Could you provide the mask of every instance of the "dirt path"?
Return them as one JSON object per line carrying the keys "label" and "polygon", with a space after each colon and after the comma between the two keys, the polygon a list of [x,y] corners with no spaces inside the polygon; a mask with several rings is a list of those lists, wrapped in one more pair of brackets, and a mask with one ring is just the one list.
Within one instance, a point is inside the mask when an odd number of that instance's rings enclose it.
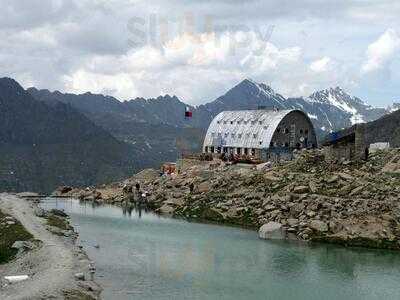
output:
{"label": "dirt path", "polygon": [[47,231],[44,225],[45,220],[34,215],[34,206],[27,201],[11,195],[5,194],[0,194],[0,208],[6,213],[11,215],[20,221],[25,228],[34,235],[35,239],[42,241],[42,246],[35,250],[29,252],[11,263],[4,266],[0,266],[0,276],[29,274],[30,279],[26,281],[4,287],[0,287],[0,299],[45,299],[49,298],[56,299],[64,299],[63,292],[67,290],[79,290],[80,288],[74,278],[74,274],[82,269],[83,265],[87,265],[88,261],[84,255],[76,249],[72,240],[57,236]]}

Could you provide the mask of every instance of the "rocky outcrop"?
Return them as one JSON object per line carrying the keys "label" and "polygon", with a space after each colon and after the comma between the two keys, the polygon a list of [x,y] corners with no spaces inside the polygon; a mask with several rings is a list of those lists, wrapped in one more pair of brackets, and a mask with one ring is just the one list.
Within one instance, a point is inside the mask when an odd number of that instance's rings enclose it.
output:
{"label": "rocky outcrop", "polygon": [[286,238],[285,231],[283,228],[282,224],[277,222],[268,222],[268,223],[261,226],[259,230],[259,237],[263,239],[270,239],[281,240]]}
{"label": "rocky outcrop", "polygon": [[[251,169],[233,165],[227,165],[221,161],[192,163],[180,169],[180,173],[172,176],[158,176],[142,179],[134,177],[118,185],[114,184],[110,194],[111,187],[98,188],[99,193],[111,195],[106,202],[117,203],[114,199],[124,199],[123,186],[127,184],[133,185],[140,181],[141,188],[149,193],[148,199],[149,207],[160,213],[165,213],[176,217],[237,225],[258,229],[265,224],[275,222],[281,225],[286,238],[313,241],[333,242],[347,245],[400,249],[400,177],[394,172],[384,171],[397,169],[393,164],[400,164],[400,150],[394,149],[387,151],[379,151],[371,155],[369,161],[360,163],[346,162],[336,164],[325,161],[323,153],[319,151],[303,151],[296,160],[285,164],[275,165],[268,169]],[[389,163],[391,168],[384,168]]]}

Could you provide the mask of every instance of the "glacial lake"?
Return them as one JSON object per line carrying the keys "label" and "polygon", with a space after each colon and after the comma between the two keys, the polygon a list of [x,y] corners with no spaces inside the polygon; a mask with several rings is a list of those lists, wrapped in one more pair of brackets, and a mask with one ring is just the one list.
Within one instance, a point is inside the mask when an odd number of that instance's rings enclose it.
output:
{"label": "glacial lake", "polygon": [[256,232],[242,229],[206,224],[191,223],[186,221],[160,217],[152,213],[133,211],[125,211],[121,208],[112,206],[93,206],[88,203],[81,203],[77,200],[58,200],[49,198],[43,201],[42,207],[63,209],[71,215],[72,224],[76,227],[80,235],[79,242],[97,266],[96,279],[104,288],[102,299],[284,299],[306,300],[317,299],[400,299],[400,252],[347,248],[330,245],[310,245],[292,242],[259,240]]}

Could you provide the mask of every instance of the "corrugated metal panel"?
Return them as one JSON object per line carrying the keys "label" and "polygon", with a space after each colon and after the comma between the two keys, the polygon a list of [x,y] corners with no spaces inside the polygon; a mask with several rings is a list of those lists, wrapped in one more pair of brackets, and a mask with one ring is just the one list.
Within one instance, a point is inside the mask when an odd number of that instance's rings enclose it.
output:
{"label": "corrugated metal panel", "polygon": [[226,111],[222,112],[215,117],[209,127],[204,142],[204,146],[217,146],[248,148],[269,148],[274,132],[284,117],[295,110],[282,110],[278,111],[266,110],[247,110],[243,111]]}

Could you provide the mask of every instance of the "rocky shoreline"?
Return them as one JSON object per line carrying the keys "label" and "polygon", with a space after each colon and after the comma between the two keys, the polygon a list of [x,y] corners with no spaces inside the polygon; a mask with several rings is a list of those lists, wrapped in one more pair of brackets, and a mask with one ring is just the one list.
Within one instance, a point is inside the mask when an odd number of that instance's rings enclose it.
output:
{"label": "rocky shoreline", "polygon": [[66,188],[57,190],[57,195],[66,195],[96,202],[125,205],[130,196],[125,192],[140,182],[141,189],[147,192],[146,203],[155,212],[192,220],[234,225],[259,229],[262,237],[333,243],[351,246],[400,250],[400,149],[392,149],[372,153],[368,161],[359,163],[348,161],[328,162],[321,151],[303,151],[296,160],[287,163],[258,168],[245,165],[230,165],[217,160],[211,162],[184,160],[178,162],[179,173],[160,177],[158,171],[146,170],[122,182],[83,190]]}
{"label": "rocky shoreline", "polygon": [[[28,201],[9,194],[0,194],[0,209],[11,215],[31,233],[34,240],[30,241],[17,241],[11,246],[19,251],[14,259],[1,267],[0,274],[1,279],[0,292],[5,299],[100,299],[101,288],[96,282],[89,280],[88,272],[89,260],[84,250],[76,244],[77,236],[69,222],[69,218],[63,211],[57,210],[46,211],[39,207],[39,201],[33,198]],[[28,279],[21,282],[10,284],[2,280],[5,275],[26,274]]]}

